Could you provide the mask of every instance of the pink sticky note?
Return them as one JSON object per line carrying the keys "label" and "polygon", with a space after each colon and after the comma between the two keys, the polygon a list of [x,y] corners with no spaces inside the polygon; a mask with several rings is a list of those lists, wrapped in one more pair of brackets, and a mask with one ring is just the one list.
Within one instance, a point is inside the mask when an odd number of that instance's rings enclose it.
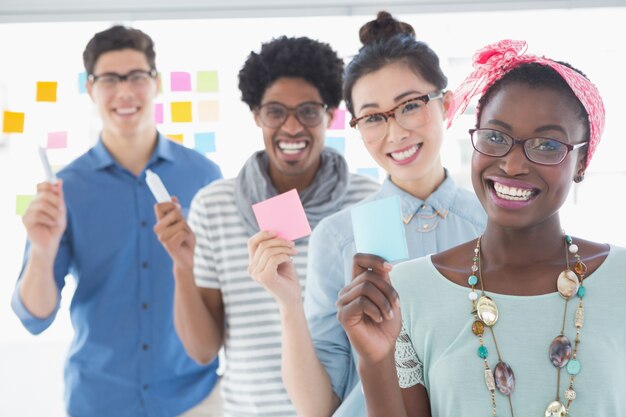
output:
{"label": "pink sticky note", "polygon": [[336,109],[334,115],[332,123],[329,129],[337,130],[341,130],[345,129],[345,124],[346,110],[340,109]]}
{"label": "pink sticky note", "polygon": [[278,236],[288,240],[294,240],[311,234],[311,229],[309,224],[303,207],[296,189],[291,190],[251,206],[253,210],[259,226],[261,230],[277,232]]}
{"label": "pink sticky note", "polygon": [[186,72],[171,72],[171,91],[191,91],[191,77],[190,73]]}
{"label": "pink sticky note", "polygon": [[154,106],[154,120],[156,124],[162,124],[163,122],[163,104],[161,103],[155,103]]}
{"label": "pink sticky note", "polygon": [[47,146],[45,146],[49,149],[67,148],[67,132],[48,132]]}

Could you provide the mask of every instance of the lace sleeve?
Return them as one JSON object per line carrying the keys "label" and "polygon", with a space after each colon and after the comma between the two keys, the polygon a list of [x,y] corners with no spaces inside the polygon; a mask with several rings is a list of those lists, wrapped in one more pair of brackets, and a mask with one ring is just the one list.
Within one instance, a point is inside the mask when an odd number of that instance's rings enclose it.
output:
{"label": "lace sleeve", "polygon": [[419,359],[403,322],[401,332],[398,337],[396,342],[395,357],[395,361],[400,388],[408,388],[418,384],[424,384],[423,373],[423,365]]}

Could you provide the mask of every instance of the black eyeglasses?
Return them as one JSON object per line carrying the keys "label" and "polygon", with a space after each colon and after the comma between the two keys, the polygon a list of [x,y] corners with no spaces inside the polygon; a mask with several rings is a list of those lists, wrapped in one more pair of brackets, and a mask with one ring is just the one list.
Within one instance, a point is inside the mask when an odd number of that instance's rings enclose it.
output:
{"label": "black eyeglasses", "polygon": [[156,70],[153,69],[148,71],[144,70],[134,70],[124,75],[111,72],[112,73],[105,73],[100,75],[90,74],[88,79],[107,89],[115,89],[121,82],[126,81],[128,82],[130,86],[137,88],[146,86],[149,80],[155,78],[157,74]]}
{"label": "black eyeglasses", "polygon": [[522,139],[516,139],[506,133],[493,129],[479,128],[481,129],[470,129],[469,132],[474,149],[481,154],[494,157],[502,157],[508,154],[514,146],[518,143],[522,145],[526,158],[532,162],[543,165],[555,165],[559,164],[564,160],[568,153],[576,149],[586,146],[587,142],[572,145],[552,138],[538,137]]}
{"label": "black eyeglasses", "polygon": [[384,138],[387,133],[387,127],[389,118],[393,117],[399,125],[406,129],[412,130],[420,127],[428,123],[430,115],[427,105],[431,100],[441,99],[444,94],[440,91],[416,97],[411,98],[402,102],[389,111],[373,113],[362,116],[358,118],[352,118],[349,124],[352,128],[356,127],[359,131],[363,140],[368,143],[375,142]]}
{"label": "black eyeglasses", "polygon": [[317,127],[323,120],[323,116],[328,107],[324,104],[315,102],[309,102],[303,103],[294,108],[286,106],[280,103],[274,102],[269,102],[258,107],[257,112],[261,119],[264,125],[270,128],[276,128],[283,125],[286,121],[290,114],[294,114],[299,123],[306,127]]}

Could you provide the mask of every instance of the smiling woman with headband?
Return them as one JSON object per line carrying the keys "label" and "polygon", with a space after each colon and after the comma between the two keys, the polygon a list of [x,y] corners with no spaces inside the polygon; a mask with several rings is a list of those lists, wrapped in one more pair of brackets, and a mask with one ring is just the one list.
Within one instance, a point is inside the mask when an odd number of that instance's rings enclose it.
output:
{"label": "smiling woman with headband", "polygon": [[476,128],[469,131],[474,151],[472,162],[472,183],[489,219],[483,236],[441,253],[399,264],[389,273],[382,260],[368,255],[355,255],[353,283],[346,287],[338,303],[339,317],[360,357],[359,370],[365,392],[369,416],[517,416],[576,417],[621,415],[626,408],[626,360],[622,352],[626,342],[626,249],[572,237],[562,230],[559,213],[573,182],[580,182],[603,133],[605,109],[597,89],[582,73],[565,63],[525,53],[526,42],[505,40],[481,49],[474,57],[474,71],[455,92],[449,112],[449,120],[462,113],[473,97],[479,95]]}

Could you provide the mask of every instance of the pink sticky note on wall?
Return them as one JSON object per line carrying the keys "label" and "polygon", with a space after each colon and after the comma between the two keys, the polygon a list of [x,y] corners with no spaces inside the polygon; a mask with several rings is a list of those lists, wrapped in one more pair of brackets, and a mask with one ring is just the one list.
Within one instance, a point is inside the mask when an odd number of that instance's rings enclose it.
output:
{"label": "pink sticky note on wall", "polygon": [[191,91],[191,78],[190,73],[186,72],[171,72],[171,91]]}
{"label": "pink sticky note on wall", "polygon": [[161,103],[155,103],[154,106],[154,120],[156,124],[162,124],[163,122],[163,104]]}
{"label": "pink sticky note on wall", "polygon": [[311,234],[311,229],[309,224],[303,207],[296,189],[294,189],[253,205],[252,208],[258,223],[260,230],[271,231],[277,232],[278,236],[288,240],[294,240]]}
{"label": "pink sticky note on wall", "polygon": [[48,132],[47,146],[45,146],[49,149],[67,148],[67,132]]}
{"label": "pink sticky note on wall", "polygon": [[334,115],[333,120],[329,129],[337,130],[341,130],[345,129],[345,124],[346,110],[340,109],[336,109]]}

